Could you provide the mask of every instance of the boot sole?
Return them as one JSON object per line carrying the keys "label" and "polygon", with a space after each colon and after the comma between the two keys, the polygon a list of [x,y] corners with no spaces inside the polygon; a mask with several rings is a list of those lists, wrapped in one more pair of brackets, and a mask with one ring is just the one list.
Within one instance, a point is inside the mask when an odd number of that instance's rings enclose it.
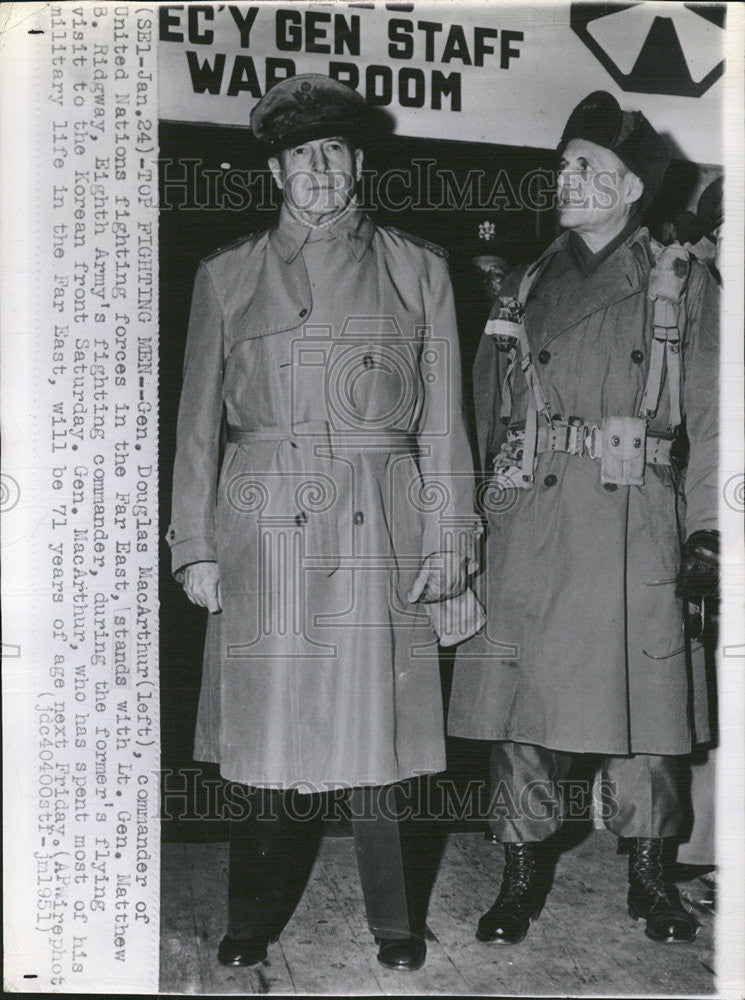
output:
{"label": "boot sole", "polygon": [[503,937],[488,937],[482,936],[477,932],[475,936],[479,942],[489,944],[503,946],[512,946],[520,944],[528,934],[527,929],[524,934],[518,938],[509,940]]}
{"label": "boot sole", "polygon": [[490,937],[480,936],[478,929],[475,935],[476,939],[482,943],[510,946],[519,944],[525,939],[532,924],[541,914],[543,908],[543,904],[532,916],[528,918],[528,926],[523,934],[516,939],[511,940],[501,937]]}
{"label": "boot sole", "polygon": [[[658,943],[690,944],[696,939],[699,928],[697,927],[694,929],[692,937],[682,938],[677,938],[673,936],[663,937],[656,936],[650,933],[646,926],[644,933],[649,939]],[[634,921],[647,920],[644,914],[629,906],[628,910],[629,915]]]}
{"label": "boot sole", "polygon": [[390,964],[384,961],[377,955],[377,960],[383,967],[396,972],[412,972],[417,971],[423,967],[426,960],[426,956],[417,963],[415,964],[402,965]]}

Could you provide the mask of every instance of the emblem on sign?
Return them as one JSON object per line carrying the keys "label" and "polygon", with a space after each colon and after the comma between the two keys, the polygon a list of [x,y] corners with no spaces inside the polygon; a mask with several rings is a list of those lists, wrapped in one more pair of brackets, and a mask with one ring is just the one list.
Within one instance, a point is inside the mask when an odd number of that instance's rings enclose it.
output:
{"label": "emblem on sign", "polygon": [[665,5],[648,0],[639,2],[597,3],[573,2],[570,7],[570,27],[599,61],[623,91],[699,98],[722,76],[724,69],[723,49],[726,3],[671,3]]}

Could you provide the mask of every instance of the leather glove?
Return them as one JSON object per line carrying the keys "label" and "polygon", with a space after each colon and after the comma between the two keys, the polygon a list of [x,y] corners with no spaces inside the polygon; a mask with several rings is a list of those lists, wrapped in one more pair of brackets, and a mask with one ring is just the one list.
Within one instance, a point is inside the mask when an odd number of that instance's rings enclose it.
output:
{"label": "leather glove", "polygon": [[688,601],[699,601],[705,598],[717,598],[719,586],[719,533],[715,530],[701,530],[693,533],[686,542],[683,548],[680,569],[677,576],[676,591],[679,598]]}

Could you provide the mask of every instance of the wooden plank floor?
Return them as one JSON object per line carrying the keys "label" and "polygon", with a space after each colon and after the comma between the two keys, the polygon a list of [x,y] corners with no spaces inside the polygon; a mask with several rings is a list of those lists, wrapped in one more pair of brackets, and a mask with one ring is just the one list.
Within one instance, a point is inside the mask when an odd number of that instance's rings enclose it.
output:
{"label": "wooden plank floor", "polygon": [[[227,994],[303,993],[361,995],[400,994],[491,995],[665,995],[680,997],[713,993],[713,918],[703,905],[697,913],[702,928],[694,945],[659,945],[645,938],[642,922],[634,923],[625,912],[626,858],[616,855],[616,838],[604,831],[596,831],[560,858],[553,889],[542,913],[522,945],[507,947],[483,945],[475,940],[474,929],[480,913],[491,904],[498,887],[502,864],[502,849],[485,841],[480,833],[453,833],[447,838],[429,903],[427,926],[428,952],[426,965],[416,973],[394,973],[380,966],[367,928],[351,838],[324,837],[305,895],[278,942],[270,946],[267,960],[253,969],[227,969],[218,964],[215,951],[224,932],[227,883],[227,844],[163,844],[162,873],[161,992]],[[680,886],[687,899],[695,903],[707,895],[700,881]]]}

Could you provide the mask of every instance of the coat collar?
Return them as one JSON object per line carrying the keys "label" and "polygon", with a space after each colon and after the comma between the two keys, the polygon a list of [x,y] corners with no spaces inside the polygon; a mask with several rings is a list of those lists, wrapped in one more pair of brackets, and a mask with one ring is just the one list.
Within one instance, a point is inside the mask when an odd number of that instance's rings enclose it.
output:
{"label": "coat collar", "polygon": [[[375,230],[375,226],[371,219],[361,211],[354,199],[345,211],[331,222],[324,225],[323,229],[332,237],[340,237],[346,240],[356,260],[360,261],[372,240]],[[285,202],[282,206],[278,223],[270,232],[269,239],[273,247],[286,263],[291,263],[297,256],[313,231],[313,227],[306,223],[290,210]]]}
{"label": "coat collar", "polygon": [[580,234],[572,231],[569,235],[568,245],[571,249],[579,266],[585,275],[589,275],[599,267],[621,244],[625,243],[628,237],[636,233],[640,225],[638,212],[633,212],[631,217],[621,231],[603,247],[598,252],[592,252]]}
{"label": "coat collar", "polygon": [[[609,255],[587,279],[592,282],[591,291],[585,296],[577,289],[577,293],[567,297],[554,318],[559,321],[546,339],[546,343],[587,317],[637,293],[646,287],[653,258],[647,228],[638,227]],[[566,231],[545,251],[531,269],[549,265],[549,259],[559,252],[572,252],[569,245],[570,233]],[[538,275],[534,288],[538,292],[543,275]]]}

